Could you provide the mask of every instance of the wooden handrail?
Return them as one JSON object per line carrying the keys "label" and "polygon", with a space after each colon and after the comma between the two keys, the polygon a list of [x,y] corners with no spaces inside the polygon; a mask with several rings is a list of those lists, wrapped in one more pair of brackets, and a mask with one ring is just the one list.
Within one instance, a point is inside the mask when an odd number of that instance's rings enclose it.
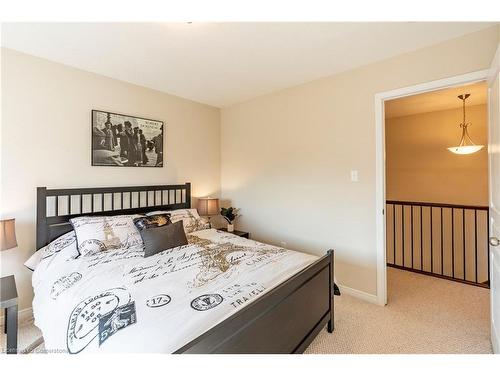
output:
{"label": "wooden handrail", "polygon": [[490,210],[488,206],[465,205],[460,205],[444,203],[423,202],[403,201],[387,200],[385,204],[392,204],[410,206],[435,207],[452,208],[461,209],[482,210],[486,210],[484,211]]}

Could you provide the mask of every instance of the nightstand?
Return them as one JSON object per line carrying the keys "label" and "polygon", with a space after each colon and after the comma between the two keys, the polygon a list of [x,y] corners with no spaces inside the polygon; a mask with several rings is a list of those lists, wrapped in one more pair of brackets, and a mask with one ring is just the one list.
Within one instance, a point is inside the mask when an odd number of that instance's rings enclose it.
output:
{"label": "nightstand", "polygon": [[[249,232],[247,232],[235,230],[232,232],[228,232],[238,236],[241,237],[249,239]],[[227,232],[227,229],[228,228],[220,228],[216,230],[223,231]]]}
{"label": "nightstand", "polygon": [[18,317],[18,295],[15,280],[13,275],[0,278],[0,308],[5,309],[4,320],[4,332],[7,336],[7,345],[6,354],[16,354],[17,352]]}

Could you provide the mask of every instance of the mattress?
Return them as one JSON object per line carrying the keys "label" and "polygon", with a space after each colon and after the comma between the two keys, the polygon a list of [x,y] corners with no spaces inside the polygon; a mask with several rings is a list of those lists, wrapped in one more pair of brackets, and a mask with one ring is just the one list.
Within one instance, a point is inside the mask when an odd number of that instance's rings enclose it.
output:
{"label": "mattress", "polygon": [[319,257],[257,242],[213,229],[196,231],[188,235],[188,245],[164,251],[145,259],[142,252],[128,250],[102,252],[92,256],[81,256],[75,259],[61,252],[44,261],[35,271],[33,277],[34,298],[33,305],[35,325],[41,329],[47,350],[54,352],[128,352],[171,353],[188,343],[318,259]]}

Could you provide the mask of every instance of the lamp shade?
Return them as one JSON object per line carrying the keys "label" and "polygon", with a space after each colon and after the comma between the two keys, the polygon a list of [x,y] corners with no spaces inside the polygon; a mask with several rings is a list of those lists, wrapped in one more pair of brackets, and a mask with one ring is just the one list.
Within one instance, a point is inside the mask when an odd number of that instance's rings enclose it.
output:
{"label": "lamp shade", "polygon": [[211,216],[219,214],[219,199],[217,198],[212,198],[209,197],[205,198],[199,198],[198,201],[197,210],[198,208],[198,213],[202,216]]}
{"label": "lamp shade", "polygon": [[13,248],[17,246],[17,243],[15,231],[15,219],[5,219],[0,221],[0,250],[5,250]]}

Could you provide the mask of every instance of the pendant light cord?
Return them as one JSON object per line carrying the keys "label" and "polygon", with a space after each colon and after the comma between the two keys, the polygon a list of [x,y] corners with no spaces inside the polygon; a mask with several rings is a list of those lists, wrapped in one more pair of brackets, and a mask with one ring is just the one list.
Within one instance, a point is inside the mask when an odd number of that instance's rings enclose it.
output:
{"label": "pendant light cord", "polygon": [[471,145],[476,145],[475,144],[470,137],[468,133],[468,125],[466,122],[466,112],[465,105],[466,99],[471,95],[469,94],[463,94],[458,97],[462,100],[463,104],[462,108],[463,110],[463,121],[460,127],[462,127],[462,136],[458,147],[466,145],[466,138],[467,138]]}

